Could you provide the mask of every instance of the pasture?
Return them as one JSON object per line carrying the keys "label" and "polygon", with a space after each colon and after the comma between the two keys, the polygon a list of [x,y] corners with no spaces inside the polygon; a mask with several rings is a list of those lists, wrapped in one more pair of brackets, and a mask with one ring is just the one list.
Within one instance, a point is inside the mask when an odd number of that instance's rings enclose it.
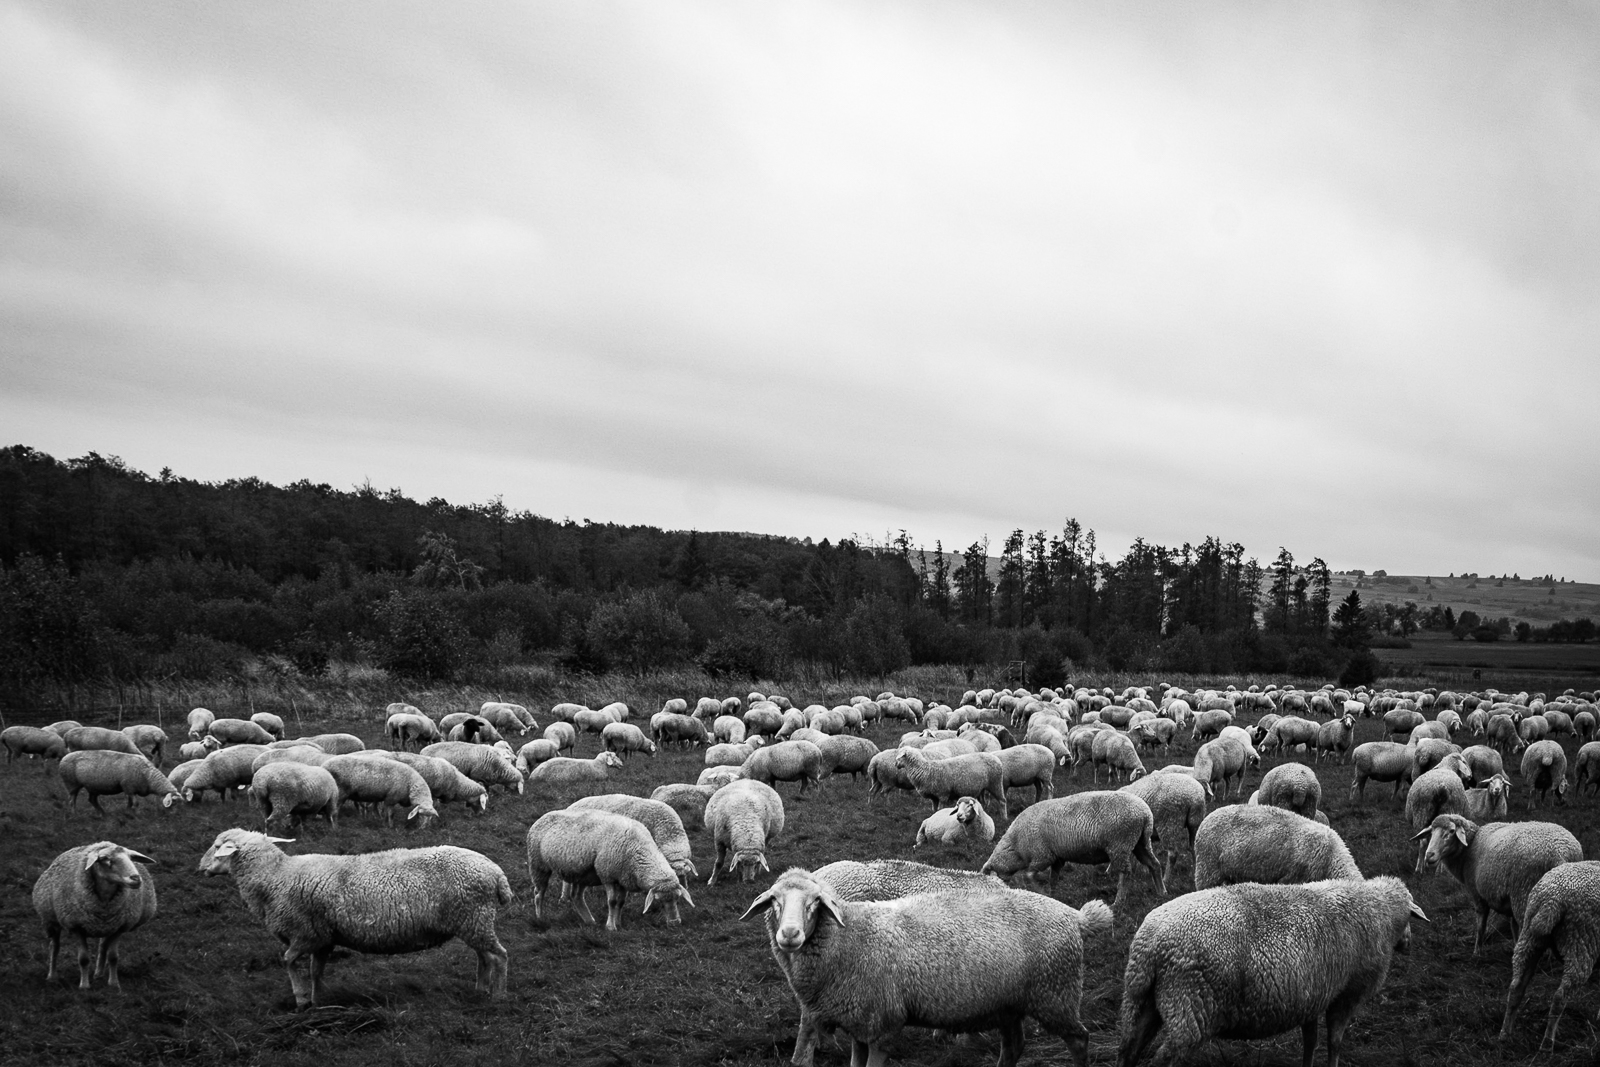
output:
{"label": "pasture", "polygon": [[[484,815],[447,807],[444,818],[421,832],[386,829],[378,817],[347,814],[336,831],[312,822],[288,851],[362,852],[400,845],[452,843],[480,851],[502,865],[520,899],[499,918],[498,933],[511,954],[508,994],[493,1001],[473,991],[473,953],[457,942],[429,952],[391,957],[335,953],[324,1006],[295,1014],[277,943],[244,910],[231,878],[200,876],[195,864],[218,831],[233,826],[259,827],[259,816],[241,801],[180,804],[168,812],[146,797],[129,813],[121,798],[105,798],[106,818],[69,808],[53,767],[21,760],[0,769],[0,953],[9,964],[0,975],[0,1062],[228,1064],[460,1065],[509,1062],[582,1065],[787,1064],[799,1012],[768,951],[763,924],[736,920],[771,879],[705,885],[713,851],[707,831],[690,831],[699,873],[682,926],[671,926],[633,897],[617,934],[581,924],[569,909],[533,918],[522,841],[532,820],[576,795],[494,794]],[[1511,940],[1499,927],[1476,959],[1470,952],[1475,919],[1461,888],[1447,875],[1413,877],[1414,847],[1387,785],[1370,785],[1364,807],[1349,800],[1350,768],[1324,760],[1317,768],[1325,810],[1366,874],[1402,874],[1433,924],[1414,924],[1411,955],[1397,957],[1382,995],[1358,1015],[1346,1038],[1344,1054],[1351,1064],[1495,1065],[1532,1060],[1542,1028],[1545,998],[1559,980],[1548,961],[1532,988],[1513,1042],[1495,1045],[1510,968]],[[161,914],[123,940],[121,992],[78,992],[70,950],[57,983],[45,985],[45,945],[29,897],[38,872],[63,848],[107,838],[154,856]],[[768,851],[774,872],[846,858],[900,857],[975,870],[988,848],[910,847],[928,806],[908,793],[868,800],[866,782],[828,779],[813,796],[781,784],[788,826]],[[1110,939],[1087,947],[1084,1004],[1093,1064],[1115,1063],[1116,1018],[1127,946],[1142,917],[1161,900],[1142,871],[1131,878]],[[892,1051],[891,1062],[966,1066],[993,1063],[999,1046],[992,1034],[957,1040],[911,1029]],[[693,781],[704,763],[699,749],[634,757],[604,790],[645,795],[662,782]],[[1198,1057],[1200,1064],[1299,1064],[1300,1036],[1263,1041],[1214,1043]],[[1551,1064],[1591,1063],[1596,1053],[1593,993],[1570,1005]],[[1571,828],[1589,856],[1600,856],[1600,800],[1574,797],[1569,804],[1534,813]],[[1056,894],[1070,904],[1112,896],[1116,879],[1102,870],[1068,867]],[[363,719],[303,720],[300,733],[341,729],[381,744],[382,706]],[[1026,1063],[1068,1063],[1065,1046],[1030,1026]],[[1088,768],[1056,772],[1057,797],[1093,787]],[[1191,761],[1195,747],[1184,732],[1169,755],[1146,756],[1146,767]],[[896,722],[867,728],[879,747],[891,747],[905,726]],[[1168,888],[1178,894],[1192,885],[1187,852]],[[848,1052],[825,1044],[817,1056],[821,1065],[848,1064]],[[1379,719],[1360,720],[1356,742],[1382,738]],[[1245,780],[1244,797],[1280,758],[1271,755]],[[1516,773],[1511,819],[1530,817]],[[672,691],[634,705],[637,719],[653,712]],[[596,737],[580,737],[578,756],[597,751]],[[1027,802],[1013,790],[1013,815]]]}

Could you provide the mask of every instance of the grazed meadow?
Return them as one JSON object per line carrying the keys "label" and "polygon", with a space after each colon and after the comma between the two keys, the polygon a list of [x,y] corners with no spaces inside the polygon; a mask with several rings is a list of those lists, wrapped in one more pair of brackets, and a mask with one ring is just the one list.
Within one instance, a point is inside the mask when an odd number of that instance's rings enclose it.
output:
{"label": "grazed meadow", "polygon": [[[481,851],[503,865],[520,897],[498,922],[512,959],[507,996],[491,1001],[472,991],[473,954],[458,942],[427,953],[390,957],[335,954],[325,1006],[295,1014],[276,942],[244,911],[231,879],[202,877],[194,865],[219,829],[259,823],[246,803],[210,801],[163,811],[147,799],[129,813],[119,798],[107,798],[105,819],[69,809],[53,769],[23,760],[0,769],[0,948],[9,964],[0,975],[0,1062],[103,1064],[137,1062],[404,1065],[518,1062],[599,1065],[787,1063],[798,1011],[769,954],[761,923],[735,921],[769,880],[692,885],[696,907],[675,927],[631,901],[619,934],[583,925],[567,910],[537,921],[528,902],[522,838],[532,820],[571,796],[495,794],[483,817],[455,810],[424,832],[387,831],[376,818],[347,816],[336,831],[313,823],[290,851],[360,852],[403,844],[453,843]],[[1411,877],[1414,850],[1387,786],[1371,787],[1365,807],[1348,800],[1349,768],[1323,761],[1324,808],[1367,874],[1403,874],[1434,923],[1415,926],[1412,954],[1398,958],[1380,1000],[1364,1009],[1345,1039],[1350,1064],[1499,1064],[1532,1060],[1542,1026],[1544,999],[1558,980],[1549,963],[1535,983],[1513,1042],[1502,1049],[1494,1043],[1509,974],[1511,942],[1502,930],[1475,959],[1471,953],[1473,912],[1449,876]],[[154,855],[161,915],[123,941],[123,992],[77,992],[70,955],[57,984],[44,984],[44,943],[28,897],[34,880],[54,854],[104,837]],[[975,869],[987,849],[910,848],[927,806],[907,794],[868,801],[866,783],[842,778],[805,797],[782,785],[788,827],[769,851],[774,871],[844,858],[905,857]],[[1117,1007],[1127,946],[1139,922],[1161,900],[1144,875],[1132,877],[1111,938],[1087,952],[1084,1004],[1093,1064],[1115,1063]],[[960,1066],[992,1063],[999,1045],[988,1036],[956,1040],[912,1029],[892,1051],[897,1062]],[[611,790],[645,795],[662,782],[692,781],[702,766],[701,750],[636,757],[612,779]],[[1215,1043],[1198,1057],[1200,1064],[1299,1064],[1299,1034],[1268,1041]],[[1595,997],[1586,994],[1569,1007],[1551,1064],[1591,1063],[1596,1052]],[[382,704],[356,715],[345,704],[300,717],[300,731],[347,730],[380,743]],[[1536,815],[1568,825],[1591,856],[1600,855],[1600,800],[1579,799]],[[1112,894],[1116,882],[1104,871],[1070,867],[1057,892],[1069,904]],[[636,680],[622,696],[646,715],[669,696],[700,696],[669,676]],[[1067,1063],[1067,1051],[1056,1039],[1032,1030],[1025,1063]],[[451,710],[486,695],[456,692],[413,698],[429,711]],[[1093,787],[1086,770],[1057,769],[1057,796]],[[1185,739],[1146,766],[1190,761],[1195,746]],[[711,866],[709,834],[690,832],[702,876]],[[923,696],[949,697],[955,680],[924,678]],[[902,725],[869,728],[879,746],[893,745]],[[847,1064],[848,1052],[824,1045],[819,1064]],[[1381,737],[1381,723],[1360,721],[1357,742]],[[1185,861],[1168,888],[1180,893],[1193,884]],[[1516,789],[1511,818],[1528,818],[1521,788]],[[786,689],[798,703],[826,694]],[[593,735],[580,739],[579,755],[597,750]],[[124,708],[125,722],[147,717]],[[581,683],[570,696],[590,700]]]}

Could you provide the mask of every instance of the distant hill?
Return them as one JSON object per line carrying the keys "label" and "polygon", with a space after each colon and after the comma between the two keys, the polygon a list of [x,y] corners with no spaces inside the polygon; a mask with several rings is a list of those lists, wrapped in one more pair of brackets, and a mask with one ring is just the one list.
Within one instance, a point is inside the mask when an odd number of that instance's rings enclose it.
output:
{"label": "distant hill", "polygon": [[1600,584],[1573,582],[1551,584],[1542,580],[1486,577],[1459,577],[1453,578],[1389,575],[1379,578],[1336,573],[1333,586],[1335,600],[1344,599],[1352,588],[1359,592],[1365,605],[1414,601],[1424,609],[1436,604],[1451,607],[1457,614],[1467,608],[1486,618],[1502,616],[1540,626],[1562,619],[1600,618]]}

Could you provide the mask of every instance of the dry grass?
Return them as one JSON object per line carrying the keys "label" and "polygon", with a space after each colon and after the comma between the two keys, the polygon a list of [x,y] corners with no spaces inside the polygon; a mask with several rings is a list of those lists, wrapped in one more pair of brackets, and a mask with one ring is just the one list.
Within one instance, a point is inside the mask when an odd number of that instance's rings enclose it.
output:
{"label": "dry grass", "polygon": [[[0,770],[0,953],[13,964],[0,973],[0,1061],[21,1063],[122,1064],[133,1062],[406,1065],[508,1062],[589,1066],[787,1063],[798,1013],[757,924],[735,921],[762,885],[697,883],[683,926],[670,927],[631,904],[619,934],[582,926],[569,913],[536,922],[523,898],[502,916],[498,929],[512,956],[508,997],[490,1002],[472,990],[474,956],[460,944],[400,957],[339,955],[329,969],[329,1003],[311,1012],[294,1014],[277,944],[244,912],[231,879],[202,877],[194,864],[219,829],[256,823],[247,806],[212,802],[163,812],[145,800],[133,814],[109,801],[105,820],[69,810],[52,771],[21,761]],[[1349,1063],[1495,1065],[1532,1059],[1554,975],[1537,978],[1517,1036],[1505,1051],[1494,1045],[1509,969],[1510,943],[1502,933],[1475,960],[1470,953],[1473,914],[1449,876],[1411,878],[1412,852],[1398,807],[1373,788],[1365,808],[1347,802],[1348,768],[1323,763],[1324,806],[1366,872],[1404,874],[1435,923],[1417,928],[1411,956],[1398,958],[1381,1000],[1360,1014],[1345,1043]],[[161,915],[123,943],[123,993],[77,992],[71,979],[44,985],[44,945],[28,898],[32,881],[62,848],[107,837],[156,856]],[[866,803],[865,783],[836,780],[806,799],[783,787],[789,827],[770,852],[775,870],[791,864],[813,867],[838,858],[906,857],[925,807],[905,796]],[[313,826],[296,847],[308,851],[365,851],[399,844],[453,843],[480,850],[501,864],[524,899],[523,833],[533,819],[571,796],[497,796],[482,818],[456,812],[423,833],[391,832],[374,820],[350,816],[336,832]],[[1094,1064],[1114,1063],[1116,1014],[1127,945],[1144,914],[1159,901],[1147,879],[1137,878],[1109,939],[1087,954],[1084,1006]],[[992,1063],[999,1046],[989,1037],[952,1041],[910,1030],[892,1052],[897,1062],[973,1066]],[[633,759],[612,788],[643,795],[662,782],[692,780],[701,767],[698,751]],[[1215,1043],[1198,1057],[1199,1064],[1299,1064],[1298,1034],[1271,1041]],[[1591,1063],[1595,1055],[1592,995],[1575,1002],[1562,1026],[1555,1064]],[[1600,855],[1596,801],[1586,800],[1542,815],[1569,825],[1592,855]],[[1078,867],[1064,878],[1057,895],[1074,905],[1115,890],[1112,876]],[[676,675],[636,679],[626,691],[647,712],[692,679]],[[949,848],[915,857],[948,866],[977,867],[986,852]],[[1065,1062],[1066,1052],[1054,1038],[1035,1034],[1025,1063]],[[376,742],[382,711],[370,707],[355,731]],[[713,851],[704,830],[690,834],[702,872]],[[1092,787],[1061,769],[1057,795]],[[303,722],[306,731],[353,725],[344,717]],[[819,1064],[844,1064],[846,1053],[824,1047]],[[899,728],[871,731],[879,745],[891,744]],[[1381,726],[1364,720],[1358,739],[1376,739]],[[1174,892],[1189,884],[1186,863],[1176,873]],[[1193,748],[1184,742],[1171,758],[1188,762]],[[790,689],[796,701],[825,694]]]}

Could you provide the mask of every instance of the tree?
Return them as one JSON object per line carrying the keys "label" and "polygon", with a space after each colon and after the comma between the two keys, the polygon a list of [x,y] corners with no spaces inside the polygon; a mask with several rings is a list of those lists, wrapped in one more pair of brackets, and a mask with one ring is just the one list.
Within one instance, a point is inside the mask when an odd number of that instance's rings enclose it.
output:
{"label": "tree", "polygon": [[412,575],[412,582],[424,588],[454,587],[460,589],[480,587],[483,567],[470,559],[460,555],[452,538],[441,532],[427,530],[416,540],[421,548],[421,559]]}
{"label": "tree", "polygon": [[942,548],[942,540],[936,540],[935,558],[926,598],[931,608],[943,619],[948,619],[951,611],[952,597],[949,562]]}
{"label": "tree", "polygon": [[1272,632],[1287,634],[1291,632],[1294,622],[1292,607],[1294,596],[1294,581],[1295,573],[1294,558],[1287,548],[1280,546],[1280,552],[1270,569],[1272,581],[1269,591],[1267,629]]}
{"label": "tree", "polygon": [[1528,642],[1532,634],[1532,626],[1526,621],[1520,621],[1515,624],[1514,630],[1515,640],[1520,643],[1524,643]]}
{"label": "tree", "polygon": [[986,535],[979,541],[974,542],[963,554],[961,563],[953,575],[957,602],[961,616],[969,621],[992,624],[993,583],[988,574],[988,539]]}
{"label": "tree", "polygon": [[458,619],[445,607],[438,594],[421,591],[402,592],[397,590],[391,593],[375,610],[375,617],[383,629],[378,649],[380,665],[399,674],[426,679],[452,680],[465,664],[470,643],[470,635]]}
{"label": "tree", "polygon": [[654,590],[633,594],[620,601],[601,605],[594,610],[585,627],[588,643],[609,665],[622,666],[635,670],[643,670],[670,665],[681,660],[688,652],[692,635],[687,625],[674,607]]}
{"label": "tree", "polygon": [[1327,564],[1320,558],[1314,558],[1307,569],[1310,586],[1309,615],[1308,623],[1311,629],[1319,636],[1327,632],[1330,622],[1331,594],[1332,576]]}
{"label": "tree", "polygon": [[678,583],[688,589],[699,589],[705,585],[710,570],[702,552],[697,530],[692,530],[675,562],[674,569]]}
{"label": "tree", "polygon": [[903,621],[893,601],[883,595],[870,595],[859,600],[845,620],[846,662],[850,670],[858,674],[883,677],[907,665],[910,661],[910,650],[903,631]]}
{"label": "tree", "polygon": [[1024,615],[1026,586],[1025,538],[1023,532],[1019,527],[1009,535],[1002,549],[999,578],[996,588],[997,612],[1001,626],[1020,627],[1025,623]]}
{"label": "tree", "polygon": [[1333,640],[1337,646],[1352,649],[1365,649],[1370,639],[1370,626],[1358,592],[1352,589],[1349,595],[1343,600],[1333,616]]}

